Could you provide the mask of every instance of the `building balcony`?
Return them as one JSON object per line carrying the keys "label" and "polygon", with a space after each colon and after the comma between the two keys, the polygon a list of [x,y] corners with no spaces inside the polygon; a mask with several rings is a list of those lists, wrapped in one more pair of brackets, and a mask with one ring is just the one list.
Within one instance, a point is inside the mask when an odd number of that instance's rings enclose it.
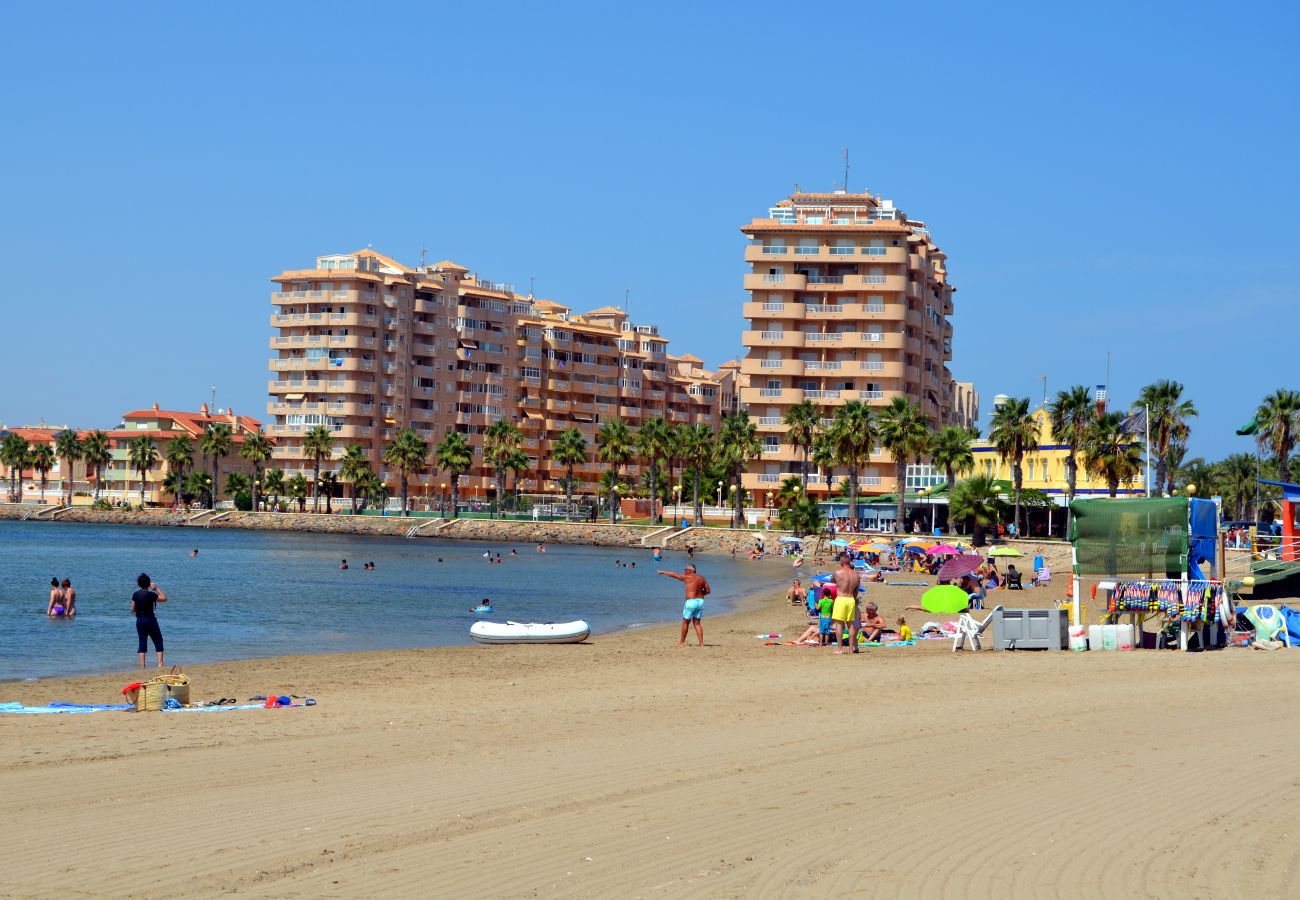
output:
{"label": "building balcony", "polygon": [[366,303],[374,303],[377,295],[372,293],[349,290],[321,291],[271,291],[271,303],[278,305],[303,305],[328,301],[334,303],[342,302],[347,303],[361,302]]}
{"label": "building balcony", "polygon": [[754,406],[795,404],[802,401],[804,392],[796,388],[773,388],[745,387],[740,389],[740,403]]}
{"label": "building balcony", "polygon": [[358,349],[373,349],[376,345],[375,338],[352,335],[292,334],[272,337],[269,344],[272,349],[297,349],[320,348]]}
{"label": "building balcony", "polygon": [[742,337],[742,345],[749,347],[788,347],[799,348],[804,346],[804,334],[798,331],[787,330],[783,331],[744,331]]}
{"label": "building balcony", "polygon": [[741,361],[741,372],[752,376],[759,375],[775,376],[779,375],[798,376],[803,374],[805,370],[805,364],[802,360],[790,359],[762,359],[748,358]]}
{"label": "building balcony", "polygon": [[859,345],[875,349],[902,349],[905,345],[905,335],[899,332],[857,332],[857,338]]}
{"label": "building balcony", "polygon": [[793,302],[775,302],[751,301],[743,304],[742,315],[748,319],[802,320],[806,314],[804,304]]}
{"label": "building balcony", "polygon": [[796,291],[805,289],[807,285],[807,280],[805,276],[791,273],[783,274],[744,274],[743,285],[744,289],[748,290],[785,291]]}
{"label": "building balcony", "polygon": [[853,333],[829,332],[822,333],[812,332],[804,332],[804,340],[805,346],[820,344],[842,344]]}
{"label": "building balcony", "polygon": [[767,433],[774,432],[783,433],[789,430],[782,416],[770,416],[752,417],[755,421],[758,430]]}
{"label": "building balcony", "polygon": [[909,283],[906,276],[893,274],[864,274],[854,279],[857,283],[856,290],[864,286],[868,289],[886,292],[902,292],[907,290]]}
{"label": "building balcony", "polygon": [[852,361],[829,360],[831,361],[804,361],[803,364],[804,371],[810,374],[816,374],[826,372],[839,372],[843,370],[848,366],[855,365]]}

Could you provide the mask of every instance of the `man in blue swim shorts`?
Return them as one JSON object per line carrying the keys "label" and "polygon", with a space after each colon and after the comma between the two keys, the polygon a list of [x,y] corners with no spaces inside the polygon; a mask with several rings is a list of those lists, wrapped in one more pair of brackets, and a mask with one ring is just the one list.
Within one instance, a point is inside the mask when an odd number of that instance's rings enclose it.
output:
{"label": "man in blue swim shorts", "polygon": [[690,626],[693,622],[699,646],[703,648],[704,642],[702,624],[702,616],[704,599],[711,591],[707,582],[697,571],[696,566],[692,563],[686,566],[683,574],[660,569],[657,574],[668,576],[684,583],[686,601],[683,608],[681,633],[678,647],[684,647]]}

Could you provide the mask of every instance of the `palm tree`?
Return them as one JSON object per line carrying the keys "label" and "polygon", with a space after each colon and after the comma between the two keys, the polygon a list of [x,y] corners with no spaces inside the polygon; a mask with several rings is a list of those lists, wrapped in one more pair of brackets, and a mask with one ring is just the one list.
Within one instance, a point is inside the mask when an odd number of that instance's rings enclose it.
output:
{"label": "palm tree", "polygon": [[205,498],[209,508],[213,507],[213,496],[215,492],[213,489],[212,476],[206,472],[192,471],[185,478],[185,492],[196,499]]}
{"label": "palm tree", "polygon": [[668,456],[672,449],[672,429],[662,417],[656,416],[644,422],[634,438],[637,451],[648,466],[648,486],[652,504],[652,518],[656,521],[662,521],[659,512],[659,463]]}
{"label": "palm tree", "polygon": [[452,518],[458,518],[459,476],[471,468],[473,461],[473,448],[467,441],[463,435],[457,432],[453,432],[446,435],[435,449],[435,457],[438,467],[446,471],[449,477],[451,489],[451,510]]}
{"label": "palm tree", "polygon": [[305,512],[306,502],[309,492],[307,481],[301,472],[297,472],[288,479],[285,484],[285,493],[289,499],[296,502],[300,513]]}
{"label": "palm tree", "polygon": [[1188,418],[1199,415],[1192,401],[1182,399],[1183,384],[1170,380],[1160,380],[1142,388],[1132,407],[1133,412],[1145,407],[1153,446],[1147,450],[1155,455],[1156,469],[1154,488],[1158,491],[1164,484],[1173,489],[1169,478],[1167,456],[1171,444],[1177,441],[1185,442],[1189,432]]}
{"label": "palm tree", "polygon": [[1086,386],[1076,385],[1066,390],[1058,391],[1054,400],[1047,408],[1051,440],[1064,445],[1069,449],[1066,459],[1066,495],[1067,507],[1074,499],[1077,485],[1078,455],[1087,429],[1096,418],[1096,409]]}
{"label": "palm tree", "polygon": [[523,432],[512,421],[500,420],[484,430],[483,451],[484,461],[494,469],[494,475],[496,504],[499,512],[503,510],[506,493],[506,478],[510,463],[517,452],[521,449],[524,438]]}
{"label": "palm tree", "polygon": [[256,432],[245,435],[242,445],[238,452],[239,456],[252,464],[253,470],[253,477],[251,498],[253,511],[257,510],[259,506],[260,483],[262,479],[263,467],[273,457],[274,443],[260,429]]}
{"label": "palm tree", "polygon": [[181,502],[181,495],[184,491],[186,469],[193,465],[193,442],[188,436],[179,435],[170,439],[164,449],[163,456],[168,468],[169,475],[176,476],[166,481],[174,497],[174,503],[179,506]]}
{"label": "palm tree", "polygon": [[[422,470],[428,463],[430,452],[427,442],[413,429],[408,427],[398,431],[393,440],[385,449],[383,455],[384,462],[399,471],[402,516],[409,516],[409,478],[411,474]],[[455,438],[464,446],[464,436],[457,433],[448,434],[438,449],[440,464],[441,460],[442,447]],[[456,488],[457,477],[453,475],[453,496]],[[464,465],[464,469],[468,469],[469,465],[468,459]]]}
{"label": "palm tree", "polygon": [[152,439],[146,435],[138,435],[129,442],[127,449],[127,456],[132,468],[140,475],[140,501],[142,507],[146,501],[145,497],[147,473],[158,464],[159,455]]}
{"label": "palm tree", "polygon": [[221,459],[230,454],[233,445],[233,441],[230,427],[222,423],[208,423],[200,440],[200,449],[206,458],[210,458],[212,467],[211,478],[211,490],[209,496],[209,509],[215,509],[220,478],[219,468]]}
{"label": "palm tree", "polygon": [[321,474],[318,484],[325,487],[326,515],[332,515],[332,502],[333,492],[339,483],[339,475],[335,472],[330,470]]}
{"label": "palm tree", "polygon": [[829,427],[820,427],[814,437],[810,455],[810,462],[827,485],[828,495],[831,491],[836,461],[834,441]]}
{"label": "palm tree", "polygon": [[329,429],[321,424],[309,430],[303,437],[302,446],[302,453],[313,462],[313,512],[319,512],[320,490],[320,475],[321,465],[323,461],[332,457],[333,435]]}
{"label": "palm tree", "polygon": [[44,506],[48,475],[55,463],[55,452],[52,444],[43,442],[34,446],[30,456],[30,464],[33,470],[39,475],[40,487],[40,503]]}
{"label": "palm tree", "polygon": [[250,494],[251,500],[252,480],[244,473],[236,471],[227,473],[225,488],[225,492],[233,498],[237,499],[239,494]]}
{"label": "palm tree", "polygon": [[683,435],[682,458],[692,469],[692,496],[694,511],[694,522],[697,526],[703,523],[702,500],[700,491],[701,477],[715,463],[717,447],[713,430],[706,423],[698,423],[686,427]]}
{"label": "palm tree", "polygon": [[588,446],[586,438],[578,428],[571,427],[560,434],[551,446],[551,460],[556,463],[565,467],[566,515],[567,520],[572,520],[574,466],[587,463]]}
{"label": "palm tree", "polygon": [[781,508],[779,514],[780,527],[789,530],[796,536],[819,533],[825,524],[825,519],[816,500],[801,492],[793,502]]}
{"label": "palm tree", "polygon": [[368,502],[373,502],[382,507],[386,505],[388,494],[387,486],[380,477],[371,471],[359,480],[356,486],[356,490],[360,498],[360,507],[362,512]]}
{"label": "palm tree", "polygon": [[786,435],[787,441],[802,452],[802,465],[801,474],[803,487],[806,491],[808,479],[810,453],[820,421],[820,415],[815,405],[810,401],[805,400],[790,407],[784,418],[784,423],[788,428]]}
{"label": "palm tree", "polygon": [[[834,465],[847,467],[848,473],[848,519],[853,522],[857,521],[857,502],[860,472],[868,463],[876,441],[876,423],[870,406],[857,400],[849,400],[836,409],[833,421],[826,433],[826,441]],[[897,523],[901,529],[902,521],[901,514]],[[903,484],[900,480],[900,493]]]}
{"label": "palm tree", "polygon": [[95,485],[92,499],[98,502],[102,483],[102,475],[104,468],[108,465],[112,458],[109,439],[106,433],[97,429],[87,434],[82,443],[82,454],[87,466],[93,474]]}
{"label": "palm tree", "polygon": [[1279,480],[1290,483],[1289,457],[1300,429],[1300,392],[1286,389],[1279,389],[1263,400],[1256,412],[1255,419],[1258,424],[1257,439],[1260,447],[1273,455],[1277,460]]}
{"label": "palm tree", "polygon": [[1247,511],[1251,500],[1255,495],[1257,483],[1257,462],[1254,456],[1244,453],[1239,453],[1228,456],[1213,467],[1216,471],[1215,478],[1224,497],[1225,506],[1235,510],[1234,518],[1238,521],[1245,521],[1252,518]]}
{"label": "palm tree", "polygon": [[71,505],[73,497],[74,483],[74,463],[83,456],[83,446],[75,430],[69,429],[63,429],[54,436],[54,448],[56,456],[63,461],[64,469],[61,473],[67,504]]}
{"label": "palm tree", "polygon": [[972,542],[975,546],[982,546],[984,542],[984,529],[996,522],[1000,503],[999,493],[995,480],[989,476],[977,475],[963,481],[952,490],[949,499],[950,506],[949,513],[951,521],[966,521],[972,523],[974,532]]}
{"label": "palm tree", "polygon": [[1001,459],[1010,462],[1013,479],[1014,509],[1013,523],[1017,534],[1023,535],[1021,520],[1021,493],[1023,485],[1022,461],[1026,452],[1038,446],[1040,438],[1038,423],[1030,414],[1030,402],[1028,398],[1011,398],[995,411],[990,424],[989,437]]}
{"label": "palm tree", "polygon": [[529,471],[531,467],[531,460],[521,446],[504,456],[501,461],[502,468],[512,474],[511,509],[518,509],[519,484],[521,475]]}
{"label": "palm tree", "polygon": [[277,468],[271,468],[264,473],[263,482],[263,490],[271,499],[270,509],[274,510],[278,505],[279,497],[285,490],[284,470]]}
{"label": "palm tree", "polygon": [[598,459],[610,466],[609,471],[612,475],[612,488],[609,494],[610,523],[616,523],[620,504],[619,485],[618,481],[622,466],[630,460],[634,453],[634,436],[622,418],[614,418],[603,423],[596,437]]}
{"label": "palm tree", "polygon": [[783,509],[794,505],[803,494],[803,484],[800,477],[791,475],[781,481],[775,495],[775,504],[778,508]]}
{"label": "palm tree", "polygon": [[878,415],[876,429],[878,438],[882,446],[889,451],[894,462],[898,495],[897,500],[896,522],[901,526],[906,513],[906,468],[909,462],[922,456],[930,446],[931,436],[928,419],[923,416],[918,405],[905,397],[895,396]]}
{"label": "palm tree", "polygon": [[358,511],[358,502],[361,483],[374,473],[369,462],[367,449],[361,445],[354,445],[346,447],[341,457],[339,475],[350,484],[351,497],[353,512]]}
{"label": "palm tree", "polygon": [[1118,413],[1103,413],[1089,426],[1084,439],[1084,461],[1088,471],[1098,477],[1106,480],[1111,498],[1116,498],[1119,484],[1131,482],[1142,471],[1142,456],[1137,443],[1124,427],[1124,417]]}
{"label": "palm tree", "polygon": [[181,471],[169,469],[164,475],[162,483],[162,489],[166,492],[172,493],[174,498],[174,502],[178,507],[182,502],[183,498],[187,496],[186,481],[185,475]]}
{"label": "palm tree", "polygon": [[0,444],[0,462],[9,468],[10,486],[10,499],[21,502],[22,496],[21,489],[22,471],[29,464],[31,449],[28,441],[16,433],[8,432]]}
{"label": "palm tree", "polygon": [[970,443],[978,435],[973,429],[958,425],[947,425],[934,434],[931,446],[931,457],[935,465],[944,469],[947,486],[949,492],[955,489],[957,477],[974,469],[974,458]]}
{"label": "palm tree", "polygon": [[734,528],[744,528],[744,492],[742,486],[742,474],[749,463],[761,453],[762,443],[753,420],[747,413],[730,414],[723,419],[718,441],[719,460],[725,464],[732,479],[734,492]]}

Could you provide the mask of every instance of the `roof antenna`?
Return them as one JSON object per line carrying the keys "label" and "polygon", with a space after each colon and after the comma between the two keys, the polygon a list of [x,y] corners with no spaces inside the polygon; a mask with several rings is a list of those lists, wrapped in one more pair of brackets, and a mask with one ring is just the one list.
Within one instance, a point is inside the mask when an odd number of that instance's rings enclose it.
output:
{"label": "roof antenna", "polygon": [[850,166],[849,161],[849,147],[843,148],[844,176],[842,187],[845,193],[848,194],[848,183]]}
{"label": "roof antenna", "polygon": [[625,288],[625,299],[623,308],[625,313],[629,313],[630,307],[630,288]]}
{"label": "roof antenna", "polygon": [[421,269],[426,268],[427,246],[422,244],[420,252],[420,265]]}
{"label": "roof antenna", "polygon": [[211,392],[209,408],[210,411],[215,409],[215,402],[216,386],[212,384],[211,388]]}

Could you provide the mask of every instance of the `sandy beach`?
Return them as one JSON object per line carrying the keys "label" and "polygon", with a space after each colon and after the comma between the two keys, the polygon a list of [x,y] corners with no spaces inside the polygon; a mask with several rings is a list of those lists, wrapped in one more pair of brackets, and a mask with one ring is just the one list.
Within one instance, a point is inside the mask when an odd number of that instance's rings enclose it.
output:
{"label": "sandy beach", "polygon": [[[676,625],[639,628],[572,646],[474,647],[250,660],[193,668],[195,699],[281,692],[317,698],[314,708],[200,714],[0,716],[0,812],[11,833],[0,878],[0,895],[17,896],[515,897],[1042,896],[1280,896],[1290,894],[1298,859],[1300,779],[1290,773],[1300,722],[1279,699],[1279,686],[1300,673],[1300,653],[950,653],[947,642],[839,656],[818,648],[766,646],[756,633],[798,634],[807,620],[780,598],[788,569],[772,564],[774,587],[729,615],[706,618],[706,647],[676,647]],[[0,700],[111,702],[135,672],[0,685]],[[919,588],[871,587],[890,620],[919,595]],[[996,595],[1007,605],[1048,605],[1063,593],[1056,587]]]}

